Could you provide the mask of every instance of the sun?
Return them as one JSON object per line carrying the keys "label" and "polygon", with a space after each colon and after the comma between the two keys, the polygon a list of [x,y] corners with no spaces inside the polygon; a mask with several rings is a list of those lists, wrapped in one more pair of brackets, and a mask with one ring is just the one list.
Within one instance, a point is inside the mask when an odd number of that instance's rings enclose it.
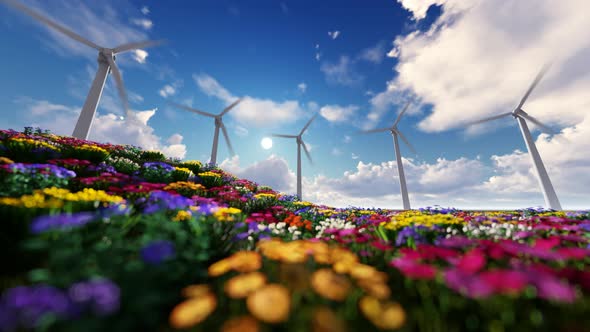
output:
{"label": "sun", "polygon": [[266,137],[261,140],[261,146],[265,149],[270,149],[272,147],[273,143],[271,138],[267,137]]}

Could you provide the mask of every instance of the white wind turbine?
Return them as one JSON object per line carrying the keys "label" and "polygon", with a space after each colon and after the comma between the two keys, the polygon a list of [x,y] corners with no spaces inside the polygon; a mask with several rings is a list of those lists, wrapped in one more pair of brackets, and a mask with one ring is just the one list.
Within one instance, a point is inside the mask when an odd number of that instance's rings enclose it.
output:
{"label": "white wind turbine", "polygon": [[239,103],[242,101],[239,99],[227,107],[220,113],[216,115],[214,114],[202,111],[181,104],[173,103],[169,103],[178,108],[179,108],[202,115],[215,118],[215,129],[210,163],[214,165],[216,164],[216,162],[218,147],[219,129],[221,128],[230,152],[232,156],[236,154],[235,153],[231,144],[225,125],[223,124],[222,117],[227,113]]}
{"label": "white wind turbine", "polygon": [[298,135],[270,134],[275,137],[291,138],[295,138],[297,143],[297,196],[300,201],[302,201],[302,183],[301,162],[301,146],[303,146],[304,151],[310,163],[313,164],[311,156],[308,150],[306,145],[302,139],[302,135],[312,122],[316,118],[318,114],[315,114],[307,123],[303,128]]}
{"label": "white wind turbine", "polygon": [[533,82],[517,106],[513,111],[471,122],[465,124],[468,126],[479,124],[494,120],[507,116],[513,116],[518,122],[520,129],[534,166],[537,172],[538,179],[544,195],[546,206],[554,210],[561,210],[561,206],[555,191],[542,161],[539,153],[535,145],[526,121],[526,119],[538,126],[544,132],[554,135],[556,134],[552,129],[545,125],[535,118],[525,112],[522,107],[532,91],[540,81],[549,68],[549,65],[545,65],[536,76]]}
{"label": "white wind turbine", "polygon": [[115,55],[121,53],[156,45],[163,41],[147,41],[127,43],[114,48],[108,48],[102,47],[84,38],[72,31],[54,22],[48,18],[27,7],[16,0],[0,0],[0,1],[30,16],[39,22],[64,34],[69,37],[98,51],[98,69],[78,119],[74,130],[72,136],[81,139],[87,139],[93,122],[96,111],[109,71],[113,73],[116,83],[118,93],[129,120],[132,115],[128,107],[128,103],[127,94],[123,82],[121,74],[115,62]]}
{"label": "white wind turbine", "polygon": [[400,113],[392,126],[388,128],[384,128],[362,131],[360,133],[372,133],[388,131],[392,134],[393,138],[396,160],[400,182],[400,187],[402,196],[403,208],[405,210],[409,210],[411,209],[404,171],[403,168],[400,149],[399,146],[398,136],[403,140],[405,144],[409,147],[414,154],[416,154],[415,150],[403,134],[397,127],[397,126],[400,121],[402,116],[406,111],[410,105],[410,102],[408,102]]}

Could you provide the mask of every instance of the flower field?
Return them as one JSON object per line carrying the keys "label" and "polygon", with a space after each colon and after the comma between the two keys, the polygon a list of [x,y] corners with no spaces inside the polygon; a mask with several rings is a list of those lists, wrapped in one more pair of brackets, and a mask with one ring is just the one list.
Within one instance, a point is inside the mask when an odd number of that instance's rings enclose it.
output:
{"label": "flower field", "polygon": [[195,161],[169,160],[160,152],[58,136],[28,127],[24,132],[0,130],[0,206],[1,224],[0,331],[389,331],[590,331],[590,211],[550,211],[528,208],[514,211],[480,212],[431,207],[408,211],[354,208],[342,209],[302,202],[246,179],[240,179],[214,166]]}

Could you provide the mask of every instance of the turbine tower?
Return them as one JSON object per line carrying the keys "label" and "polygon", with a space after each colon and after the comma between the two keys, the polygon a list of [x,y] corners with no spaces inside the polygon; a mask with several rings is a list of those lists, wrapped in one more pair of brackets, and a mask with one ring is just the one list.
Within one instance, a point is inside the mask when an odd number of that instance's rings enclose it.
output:
{"label": "turbine tower", "polygon": [[402,163],[401,154],[399,145],[398,136],[402,139],[407,146],[411,149],[414,154],[416,154],[415,150],[403,134],[397,127],[398,123],[400,122],[401,118],[411,104],[408,102],[398,116],[394,123],[392,127],[384,128],[363,131],[359,132],[364,134],[368,133],[372,133],[388,131],[392,134],[396,158],[396,160],[400,182],[400,188],[402,196],[403,208],[405,210],[409,210],[411,209],[404,171]]}
{"label": "turbine tower", "polygon": [[220,113],[216,115],[214,114],[202,111],[183,105],[175,103],[170,104],[176,107],[205,116],[214,118],[215,124],[215,129],[212,148],[211,157],[210,163],[215,165],[216,161],[218,148],[219,130],[221,128],[230,152],[232,156],[236,154],[234,151],[225,126],[221,118],[239,103],[242,101],[239,99],[227,107]]}
{"label": "turbine tower", "polygon": [[302,183],[301,162],[301,146],[303,146],[304,151],[310,163],[313,164],[311,156],[308,150],[306,145],[302,139],[302,136],[305,131],[317,116],[319,114],[315,114],[307,123],[303,128],[298,135],[270,134],[275,137],[291,138],[295,138],[297,143],[297,196],[300,201],[302,201]]}
{"label": "turbine tower", "polygon": [[479,124],[505,117],[511,115],[517,120],[523,137],[534,166],[537,172],[537,176],[543,193],[546,206],[554,210],[562,210],[561,206],[555,191],[543,163],[539,153],[535,145],[526,121],[527,120],[535,124],[544,132],[554,135],[556,134],[553,130],[535,118],[524,111],[522,107],[529,96],[549,68],[549,65],[544,65],[537,75],[529,88],[517,106],[513,111],[475,121],[465,124],[468,126]]}

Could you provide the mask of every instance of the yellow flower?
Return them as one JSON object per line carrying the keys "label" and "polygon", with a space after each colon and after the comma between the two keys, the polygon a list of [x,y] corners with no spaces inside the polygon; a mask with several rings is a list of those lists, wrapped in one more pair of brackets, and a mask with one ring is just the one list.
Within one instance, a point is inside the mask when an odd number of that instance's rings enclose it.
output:
{"label": "yellow flower", "polygon": [[418,211],[406,211],[392,217],[390,222],[380,224],[387,229],[392,229],[394,230],[413,225],[419,225],[427,227],[431,227],[435,225],[447,225],[460,224],[464,223],[464,219],[448,214],[436,214],[432,215],[428,214],[424,214]]}
{"label": "yellow flower", "polygon": [[214,295],[210,292],[194,297],[192,297],[175,306],[170,314],[169,319],[170,325],[175,328],[189,328],[205,320],[215,309],[217,305],[217,301]]}
{"label": "yellow flower", "polygon": [[257,270],[261,268],[262,264],[262,258],[259,253],[252,251],[239,251],[230,256],[219,261],[209,266],[208,271],[209,276],[216,277],[224,274],[228,272],[232,269],[239,272],[252,272]]}
{"label": "yellow flower", "polygon": [[214,217],[219,221],[235,221],[235,215],[240,213],[243,212],[239,209],[231,207],[219,207],[213,214]]}
{"label": "yellow flower", "polygon": [[190,161],[185,161],[181,164],[190,165],[195,165],[202,166],[202,163],[200,161],[196,160],[188,160]]}
{"label": "yellow flower", "polygon": [[293,205],[300,206],[312,206],[313,204],[313,203],[305,201],[297,201],[293,202]]}
{"label": "yellow flower", "polygon": [[187,221],[191,219],[192,217],[192,215],[190,211],[187,211],[181,210],[177,212],[176,216],[173,217],[173,221]]}
{"label": "yellow flower", "polygon": [[276,196],[275,194],[265,193],[258,193],[260,194],[256,194],[253,196],[257,199],[270,198],[276,198]]}
{"label": "yellow flower", "polygon": [[208,171],[206,172],[198,173],[198,176],[203,177],[214,177],[218,178],[222,176],[220,174]]}
{"label": "yellow flower", "polygon": [[175,167],[175,170],[180,172],[189,173],[189,174],[193,172],[190,169],[181,167]]}
{"label": "yellow flower", "polygon": [[256,318],[264,322],[272,324],[283,322],[288,319],[291,305],[291,297],[287,288],[278,284],[269,284],[257,290],[253,293],[249,295],[246,301],[247,307],[250,313]]}
{"label": "yellow flower", "polygon": [[105,149],[94,145],[84,144],[83,145],[76,147],[76,149],[81,150],[97,152],[108,154],[110,153]]}
{"label": "yellow flower", "polygon": [[225,285],[224,289],[226,293],[230,298],[239,299],[247,297],[249,295],[266,284],[266,276],[259,272],[250,272],[250,273],[239,275],[234,277],[227,281]]}
{"label": "yellow flower", "polygon": [[316,293],[327,299],[335,301],[343,301],[349,293],[351,287],[351,283],[345,276],[337,274],[330,269],[326,268],[322,268],[314,272],[311,278],[311,284]]}

